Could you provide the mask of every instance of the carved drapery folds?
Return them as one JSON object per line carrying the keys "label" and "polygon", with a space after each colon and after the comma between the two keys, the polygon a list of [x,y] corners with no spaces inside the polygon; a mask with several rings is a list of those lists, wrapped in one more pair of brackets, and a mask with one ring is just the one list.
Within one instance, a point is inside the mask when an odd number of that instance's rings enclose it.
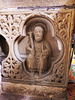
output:
{"label": "carved drapery folds", "polygon": [[[65,80],[69,74],[65,72],[68,71],[69,62],[69,58],[68,56],[70,52],[70,44],[69,46],[70,38],[71,38],[69,34],[70,34],[70,30],[71,18],[71,12],[62,12],[54,13],[53,11],[49,12],[48,11],[44,12],[37,13],[38,11],[37,10],[36,14],[34,10],[32,14],[32,12],[26,13],[27,12],[22,12],[19,14],[18,15],[17,11],[15,15],[13,11],[13,14],[8,13],[6,14],[2,13],[0,16],[0,34],[6,39],[8,44],[9,44],[9,51],[8,56],[2,63],[2,70],[3,82],[4,80],[9,81],[19,81],[26,83],[31,84],[31,82],[35,84],[47,85],[51,85],[58,86],[56,85],[63,86],[66,82]],[[35,44],[36,44],[40,47],[42,47],[42,42],[36,42],[34,37],[33,36],[32,40],[29,40],[29,34],[31,36],[30,32],[28,35],[28,32],[32,31],[34,26],[35,26],[39,23],[38,27],[39,26],[41,22],[43,26],[42,27],[45,25],[46,27],[46,32],[47,32],[44,39],[44,46],[45,44],[47,45],[46,40],[47,40],[50,46],[51,50],[50,61],[49,59],[49,55],[44,56],[47,58],[48,57],[49,62],[48,68],[41,72],[41,77],[39,74],[40,70],[39,72],[37,68],[35,68],[35,70],[30,71],[28,66],[27,65],[33,63],[30,63],[30,59],[28,64],[27,63],[26,61],[28,60],[27,57],[28,57],[26,49],[28,48],[25,48],[29,45],[28,42],[29,41],[33,41],[32,44],[33,44],[35,49],[37,48]],[[47,48],[48,46],[45,46],[46,50]],[[48,51],[46,52],[50,54]],[[35,56],[38,54],[36,53],[37,54],[33,56]],[[37,60],[37,57],[33,57],[36,58]],[[46,63],[46,58],[45,61]],[[40,58],[41,60],[41,57]],[[42,63],[42,60],[41,61]],[[36,64],[36,61],[35,62]]]}

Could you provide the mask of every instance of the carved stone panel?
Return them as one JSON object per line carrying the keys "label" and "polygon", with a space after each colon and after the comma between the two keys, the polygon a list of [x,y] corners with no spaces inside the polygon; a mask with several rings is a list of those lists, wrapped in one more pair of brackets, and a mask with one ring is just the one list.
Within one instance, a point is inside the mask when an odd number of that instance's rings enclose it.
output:
{"label": "carved stone panel", "polygon": [[49,10],[50,11],[44,10],[39,12],[39,10],[32,10],[34,11],[28,10],[29,11],[24,10],[26,11],[20,11],[20,15],[18,11],[16,11],[11,13],[6,12],[6,14],[2,12],[0,16],[0,34],[5,37],[9,46],[9,52],[7,57],[2,63],[2,77],[3,81],[9,81],[22,83],[27,84],[47,85],[48,86],[66,86],[67,82],[66,78],[68,77],[69,62],[70,58],[70,54],[71,48],[70,49],[71,39],[70,32],[72,12],[67,10],[68,11],[64,11],[64,10],[59,12],[54,10],[55,11]]}

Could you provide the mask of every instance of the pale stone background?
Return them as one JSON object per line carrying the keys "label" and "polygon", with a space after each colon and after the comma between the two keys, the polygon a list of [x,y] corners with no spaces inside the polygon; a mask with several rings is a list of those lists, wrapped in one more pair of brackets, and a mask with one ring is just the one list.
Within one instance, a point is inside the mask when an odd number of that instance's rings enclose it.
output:
{"label": "pale stone background", "polygon": [[56,6],[69,5],[75,4],[75,0],[0,0],[0,8],[8,8],[21,7],[30,7],[43,6],[41,7],[48,6]]}

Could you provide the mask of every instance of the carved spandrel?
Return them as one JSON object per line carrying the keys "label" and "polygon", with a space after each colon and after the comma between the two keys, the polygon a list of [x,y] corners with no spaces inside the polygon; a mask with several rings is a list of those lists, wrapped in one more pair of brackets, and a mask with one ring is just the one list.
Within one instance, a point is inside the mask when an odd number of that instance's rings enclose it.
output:
{"label": "carved spandrel", "polygon": [[[20,25],[23,19],[24,20],[25,19],[25,15],[0,15],[0,29],[3,35],[7,37],[6,38],[12,39],[15,38],[16,35],[20,34]],[[0,34],[1,34],[1,33],[0,32]]]}
{"label": "carved spandrel", "polygon": [[2,76],[5,78],[16,79],[20,79],[22,75],[23,70],[22,67],[21,63],[13,59],[13,57],[8,57],[4,63],[3,64],[2,63],[3,67],[2,73],[3,71]]}
{"label": "carved spandrel", "polygon": [[57,13],[56,15],[55,22],[57,26],[58,29],[57,34],[58,35],[62,38],[67,39],[69,36],[69,29],[70,25],[71,13],[67,13],[63,12],[65,13]]}

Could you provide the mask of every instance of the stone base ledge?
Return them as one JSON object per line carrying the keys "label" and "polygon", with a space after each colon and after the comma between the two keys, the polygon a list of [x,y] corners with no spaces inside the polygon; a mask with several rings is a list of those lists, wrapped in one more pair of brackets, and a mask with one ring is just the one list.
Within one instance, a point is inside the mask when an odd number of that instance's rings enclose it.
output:
{"label": "stone base ledge", "polygon": [[27,95],[36,96],[41,96],[51,98],[51,100],[65,100],[66,96],[66,88],[51,87],[43,86],[34,85],[20,84],[12,83],[8,82],[2,82],[2,91],[5,92],[11,93],[19,95],[25,95],[23,96]]}

